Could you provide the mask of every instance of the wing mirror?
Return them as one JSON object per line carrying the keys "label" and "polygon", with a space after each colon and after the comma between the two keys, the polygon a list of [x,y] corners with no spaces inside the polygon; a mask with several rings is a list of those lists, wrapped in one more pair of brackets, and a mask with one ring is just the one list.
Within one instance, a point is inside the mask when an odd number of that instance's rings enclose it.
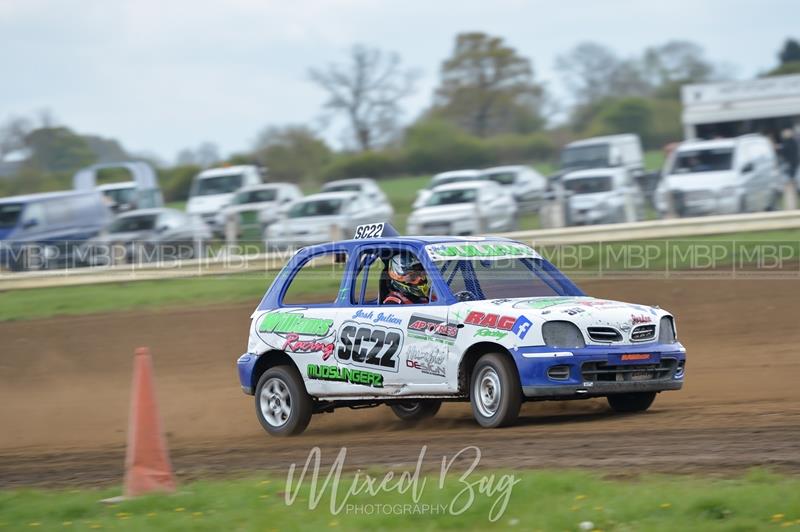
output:
{"label": "wing mirror", "polygon": [[26,220],[23,224],[23,229],[27,229],[38,226],[38,220],[34,218],[32,219]]}
{"label": "wing mirror", "polygon": [[746,164],[745,165],[742,169],[742,173],[750,173],[754,171],[754,166],[752,162],[750,162]]}

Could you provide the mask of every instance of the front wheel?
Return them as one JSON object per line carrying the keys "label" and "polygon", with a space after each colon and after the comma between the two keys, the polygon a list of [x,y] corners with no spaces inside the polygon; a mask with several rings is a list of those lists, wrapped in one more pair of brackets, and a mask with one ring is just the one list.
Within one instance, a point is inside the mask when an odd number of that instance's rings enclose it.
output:
{"label": "front wheel", "polygon": [[308,394],[301,378],[295,369],[289,366],[276,366],[266,371],[259,380],[255,395],[255,402],[257,416],[263,428],[270,434],[274,436],[289,436],[299,434],[304,431],[310,420],[313,410],[312,399]]}
{"label": "front wheel", "polygon": [[481,426],[488,428],[493,428],[505,426],[512,424],[517,420],[522,400],[520,383],[518,374],[513,362],[508,357],[495,353],[489,353],[481,357],[475,365],[472,375],[470,390],[470,399],[474,417]]}
{"label": "front wheel", "polygon": [[626,413],[639,412],[646,411],[652,404],[656,396],[656,392],[637,392],[633,393],[624,393],[609,395],[607,399],[610,406],[615,412]]}
{"label": "front wheel", "polygon": [[435,416],[441,406],[441,400],[420,400],[416,401],[407,401],[389,404],[391,409],[397,417],[406,422],[417,422]]}

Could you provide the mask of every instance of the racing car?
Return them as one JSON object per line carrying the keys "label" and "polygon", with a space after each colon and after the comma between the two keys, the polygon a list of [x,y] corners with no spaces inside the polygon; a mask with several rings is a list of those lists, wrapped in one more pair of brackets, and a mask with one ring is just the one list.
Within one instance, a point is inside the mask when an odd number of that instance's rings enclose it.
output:
{"label": "racing car", "polygon": [[[269,434],[281,437],[300,433],[306,428],[312,415],[344,407],[356,408],[388,405],[397,417],[411,424],[435,415],[444,401],[470,401],[476,423],[489,429],[515,423],[523,400],[568,400],[604,396],[615,412],[647,411],[658,392],[681,389],[684,381],[685,348],[678,342],[674,317],[662,308],[589,297],[553,265],[528,245],[499,237],[400,237],[387,223],[358,227],[355,239],[304,247],[295,253],[275,279],[251,317],[247,352],[238,358],[238,374],[243,392],[254,396],[257,419]],[[424,295],[412,300],[392,299],[397,278]],[[304,287],[313,280],[335,287],[310,297]],[[391,269],[402,260],[417,266],[408,276],[399,276]]]}

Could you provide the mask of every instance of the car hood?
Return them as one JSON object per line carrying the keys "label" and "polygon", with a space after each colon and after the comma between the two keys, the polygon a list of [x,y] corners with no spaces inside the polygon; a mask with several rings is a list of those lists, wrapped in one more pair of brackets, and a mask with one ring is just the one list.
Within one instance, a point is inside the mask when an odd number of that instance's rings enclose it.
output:
{"label": "car hood", "polygon": [[187,212],[194,214],[216,212],[230,203],[233,197],[233,194],[215,194],[217,195],[200,196],[196,196],[189,199],[186,206]]}
{"label": "car hood", "polygon": [[[452,307],[451,320],[464,325],[468,336],[491,336],[491,332],[499,329],[492,326],[494,317],[481,317],[480,313],[486,316],[507,317],[505,324],[506,335],[503,342],[511,347],[518,346],[543,345],[542,326],[546,321],[567,321],[576,325],[582,332],[587,345],[608,345],[608,342],[593,341],[588,332],[588,327],[610,327],[615,329],[622,335],[622,340],[614,343],[618,345],[632,344],[629,338],[634,327],[653,324],[658,328],[660,318],[670,313],[656,307],[583,296],[551,296],[502,299],[459,303]],[[513,327],[509,327],[513,319]]]}
{"label": "car hood", "polygon": [[686,174],[670,174],[665,179],[665,184],[668,189],[673,190],[691,191],[698,190],[720,190],[726,187],[734,186],[738,184],[738,174],[733,171],[719,171],[715,172],[705,172]]}
{"label": "car hood", "polygon": [[445,219],[452,220],[458,217],[475,216],[476,212],[476,205],[472,203],[459,204],[423,207],[414,211],[413,216],[416,220],[425,219]]}
{"label": "car hood", "polygon": [[571,196],[568,203],[574,208],[581,209],[590,209],[598,206],[609,199],[613,195],[608,192],[598,192],[600,193],[583,194]]}

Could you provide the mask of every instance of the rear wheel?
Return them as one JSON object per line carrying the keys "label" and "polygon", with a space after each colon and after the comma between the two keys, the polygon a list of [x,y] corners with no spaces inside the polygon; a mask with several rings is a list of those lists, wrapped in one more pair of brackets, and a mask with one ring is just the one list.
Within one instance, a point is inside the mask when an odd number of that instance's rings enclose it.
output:
{"label": "rear wheel", "polygon": [[417,401],[412,401],[393,403],[389,405],[391,409],[397,417],[406,422],[415,422],[435,416],[441,406],[441,400],[419,400]]}
{"label": "rear wheel", "polygon": [[626,413],[646,411],[652,404],[656,396],[656,392],[637,392],[635,393],[624,393],[609,395],[607,399],[610,406],[615,412]]}
{"label": "rear wheel", "polygon": [[299,434],[307,427],[313,412],[313,404],[297,371],[292,366],[276,366],[266,371],[259,380],[255,395],[255,403],[257,416],[263,428],[270,434],[276,436],[289,436]]}
{"label": "rear wheel", "polygon": [[475,365],[472,375],[470,390],[470,398],[474,417],[481,426],[488,428],[493,428],[513,424],[519,415],[522,399],[519,378],[514,364],[508,357],[495,353],[489,353],[481,357]]}

